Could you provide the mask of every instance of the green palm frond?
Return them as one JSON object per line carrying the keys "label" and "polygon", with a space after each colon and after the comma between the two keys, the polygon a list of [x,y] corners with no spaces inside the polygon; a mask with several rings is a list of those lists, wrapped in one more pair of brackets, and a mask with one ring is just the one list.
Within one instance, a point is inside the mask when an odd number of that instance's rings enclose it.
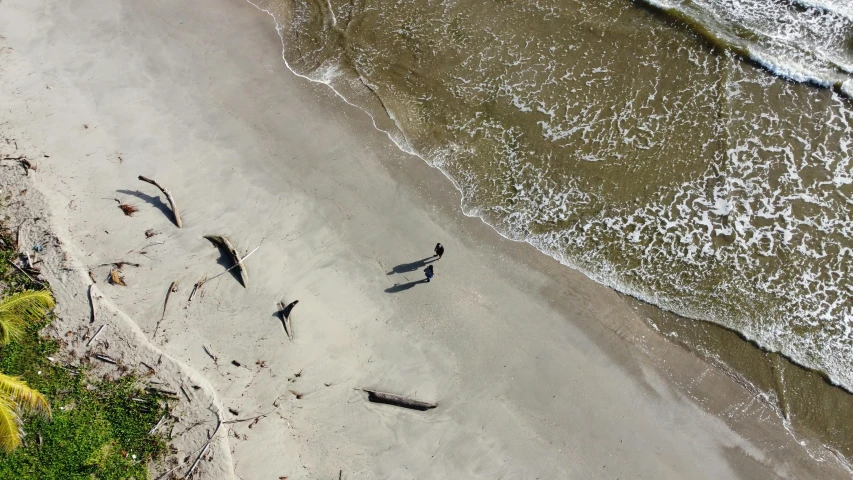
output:
{"label": "green palm frond", "polygon": [[14,340],[20,339],[24,332],[26,323],[20,315],[12,314],[5,312],[0,312],[0,345],[4,345],[9,343]]}
{"label": "green palm frond", "polygon": [[49,290],[25,291],[10,296],[0,302],[0,345],[6,344],[22,335],[26,324],[37,320],[55,306],[54,300]]}
{"label": "green palm frond", "polygon": [[0,447],[8,453],[20,445],[23,434],[21,421],[17,413],[16,405],[11,400],[0,395]]}
{"label": "green palm frond", "polygon": [[50,405],[42,394],[28,386],[26,382],[17,377],[14,377],[0,373],[0,398],[5,399],[12,402],[21,408],[35,413],[39,413],[51,417]]}

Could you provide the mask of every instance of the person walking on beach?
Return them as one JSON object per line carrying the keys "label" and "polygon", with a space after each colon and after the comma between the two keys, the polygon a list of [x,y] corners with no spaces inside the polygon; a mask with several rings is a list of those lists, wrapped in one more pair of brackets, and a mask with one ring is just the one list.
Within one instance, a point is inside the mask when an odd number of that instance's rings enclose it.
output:
{"label": "person walking on beach", "polygon": [[432,277],[434,276],[433,266],[429,264],[424,270],[424,271],[426,278],[426,282],[430,282]]}
{"label": "person walking on beach", "polygon": [[440,260],[444,252],[444,248],[442,244],[441,243],[437,243],[434,249],[435,254],[438,258]]}

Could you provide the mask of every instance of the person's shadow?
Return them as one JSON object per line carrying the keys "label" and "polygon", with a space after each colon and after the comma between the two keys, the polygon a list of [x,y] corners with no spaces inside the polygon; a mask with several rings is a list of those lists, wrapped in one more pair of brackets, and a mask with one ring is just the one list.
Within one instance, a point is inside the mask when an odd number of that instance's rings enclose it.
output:
{"label": "person's shadow", "polygon": [[393,267],[392,271],[388,272],[387,275],[397,274],[410,272],[415,271],[421,268],[434,261],[438,257],[428,257],[414,262],[401,264]]}
{"label": "person's shadow", "polygon": [[422,283],[426,283],[429,281],[426,279],[416,281],[412,281],[404,284],[397,284],[393,286],[386,289],[385,290],[386,293],[397,293],[411,288],[418,284]]}

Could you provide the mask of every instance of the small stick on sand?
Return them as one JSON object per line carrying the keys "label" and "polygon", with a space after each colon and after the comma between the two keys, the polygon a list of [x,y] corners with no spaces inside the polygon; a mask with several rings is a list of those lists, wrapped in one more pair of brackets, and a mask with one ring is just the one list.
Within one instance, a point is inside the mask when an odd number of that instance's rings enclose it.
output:
{"label": "small stick on sand", "polygon": [[248,273],[241,257],[228,239],[227,237],[215,235],[205,235],[204,237],[216,245],[225,248],[230,255],[235,266],[230,268],[237,267],[240,273],[240,279],[242,284],[246,289],[248,280]]}
{"label": "small stick on sand", "polygon": [[106,324],[102,324],[96,332],[90,339],[87,343],[86,345],[87,347],[93,343],[96,338],[101,332],[104,329],[105,325]]}
{"label": "small stick on sand", "polygon": [[286,308],[283,302],[279,302],[280,314],[285,331],[290,341],[293,341],[292,329],[289,318],[288,311],[286,314]]}
{"label": "small stick on sand", "polygon": [[95,354],[94,357],[98,359],[107,363],[113,364],[117,364],[117,362],[112,358],[108,356],[100,354]]}
{"label": "small stick on sand", "polygon": [[178,207],[174,199],[169,191],[165,188],[155,181],[141,175],[137,177],[140,180],[153,185],[157,187],[166,197],[170,204],[174,216],[175,222],[178,228],[182,228],[182,223]]}
{"label": "small stick on sand", "polygon": [[192,400],[190,396],[186,390],[183,385],[180,385],[180,391],[182,392],[189,402],[192,402]]}
{"label": "small stick on sand", "polygon": [[206,276],[195,283],[195,284],[188,299],[187,304],[184,308],[187,309],[194,298],[198,290],[202,287],[206,280]]}
{"label": "small stick on sand", "polygon": [[156,374],[156,370],[152,367],[146,363],[144,362],[140,362],[143,366],[147,367],[151,372],[152,374]]}
{"label": "small stick on sand", "polygon": [[214,362],[218,364],[218,358],[209,350],[207,346],[203,345],[203,348],[206,353],[214,360]]}
{"label": "small stick on sand", "polygon": [[162,310],[161,319],[156,323],[155,330],[152,336],[152,339],[155,338],[160,324],[165,316],[166,310],[171,293],[177,292],[177,282],[173,281],[167,293],[164,303],[163,312]]}
{"label": "small stick on sand", "polygon": [[156,425],[149,431],[149,435],[153,435],[157,430],[165,419],[167,415],[163,415]]}
{"label": "small stick on sand", "polygon": [[200,453],[194,462],[191,467],[184,476],[187,480],[191,480],[193,472],[197,466],[199,462],[204,455],[213,439],[217,436],[216,435],[222,424],[222,422],[217,413],[217,420],[218,422],[216,428],[202,449]]}
{"label": "small stick on sand", "polygon": [[369,401],[376,403],[380,403],[393,405],[405,408],[423,411],[436,408],[437,404],[430,403],[412,399],[395,394],[380,392],[372,390],[363,389],[361,390],[367,393]]}
{"label": "small stick on sand", "polygon": [[95,322],[95,305],[94,301],[93,292],[94,285],[90,285],[88,289],[88,296],[90,304],[91,312],[90,324]]}

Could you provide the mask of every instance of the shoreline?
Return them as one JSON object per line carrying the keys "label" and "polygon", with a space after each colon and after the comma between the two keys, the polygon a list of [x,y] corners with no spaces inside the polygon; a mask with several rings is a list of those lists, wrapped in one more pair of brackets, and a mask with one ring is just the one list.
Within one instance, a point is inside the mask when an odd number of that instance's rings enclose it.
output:
{"label": "shoreline", "polygon": [[[55,217],[67,218],[70,254],[85,264],[115,261],[132,247],[144,267],[127,272],[129,288],[105,287],[104,294],[150,338],[168,282],[179,279],[182,292],[156,339],[160,347],[208,378],[226,408],[261,414],[278,404],[254,429],[235,427],[223,444],[233,451],[234,467],[245,478],[280,475],[296,478],[324,477],[346,467],[347,478],[401,477],[440,478],[573,474],[592,476],[644,472],[656,478],[683,478],[701,465],[707,478],[796,478],[806,472],[839,479],[849,474],[839,466],[816,462],[737,385],[723,373],[652,332],[620,295],[522,244],[503,239],[478,218],[464,217],[455,200],[458,194],[435,169],[400,152],[366,122],[360,110],[344,105],[326,89],[294,78],[276,56],[270,22],[242,0],[220,1],[201,13],[180,2],[104,6],[95,1],[75,2],[75,12],[59,8],[44,19],[36,6],[3,2],[0,32],[31,71],[13,70],[1,76],[27,75],[0,92],[0,98],[15,99],[10,126],[30,139],[32,152],[48,154],[35,175]],[[249,289],[224,274],[185,310],[183,298],[197,279],[222,272],[217,255],[199,236],[211,233],[228,234],[242,253],[262,246],[248,262]],[[423,415],[377,407],[351,392],[356,387],[374,387],[439,401],[439,409]],[[437,265],[438,281],[390,295],[382,291],[420,279],[418,270],[387,274],[428,254],[437,238],[449,251]],[[134,179],[141,173],[163,182],[181,202],[186,228],[177,232],[157,200],[159,193]],[[286,342],[273,316],[275,299],[300,299],[294,314],[296,343]],[[209,345],[222,358],[260,367],[214,366],[199,344]],[[124,218],[111,197],[116,195],[141,207],[135,218]],[[41,21],[54,48],[26,33]],[[148,247],[142,233],[153,226],[165,244]],[[84,298],[67,295],[64,301],[79,304]],[[217,29],[215,18],[230,19]],[[123,13],[132,24],[117,22]],[[69,55],[94,50],[97,55]]]}

